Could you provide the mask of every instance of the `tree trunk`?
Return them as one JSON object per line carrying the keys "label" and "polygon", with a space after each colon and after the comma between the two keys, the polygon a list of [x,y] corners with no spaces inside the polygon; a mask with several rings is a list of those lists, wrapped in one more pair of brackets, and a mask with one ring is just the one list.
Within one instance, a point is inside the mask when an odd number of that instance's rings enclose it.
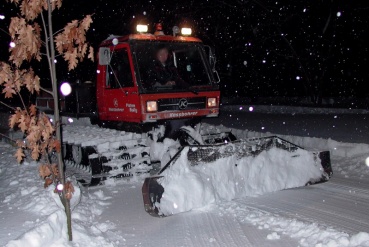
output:
{"label": "tree trunk", "polygon": [[[55,57],[55,50],[53,37],[52,18],[52,7],[50,1],[46,1],[48,2],[48,28],[49,38],[47,44],[49,47],[50,56],[49,59],[50,73],[52,85],[54,102],[54,118],[56,129],[56,139],[62,144],[61,126],[61,122],[59,112],[58,89],[56,74],[55,61],[54,63]],[[62,202],[64,206],[67,219],[67,224],[69,241],[72,241],[73,237],[72,236],[71,217],[70,202],[65,196],[66,192],[64,186],[61,197]],[[57,153],[59,175],[60,177],[60,182],[65,185],[64,162],[63,163],[62,151]]]}

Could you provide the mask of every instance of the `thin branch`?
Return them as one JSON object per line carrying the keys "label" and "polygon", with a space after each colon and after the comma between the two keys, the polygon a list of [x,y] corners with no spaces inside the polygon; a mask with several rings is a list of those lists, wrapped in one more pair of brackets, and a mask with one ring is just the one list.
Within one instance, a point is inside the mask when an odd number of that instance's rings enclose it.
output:
{"label": "thin branch", "polygon": [[0,104],[2,104],[7,107],[15,111],[17,109],[13,107],[1,101],[0,100]]}
{"label": "thin branch", "polygon": [[[54,37],[59,33],[64,31],[65,29],[66,28],[61,28],[63,29],[60,29],[57,31],[53,33],[53,37]],[[82,23],[83,20],[79,20],[78,22],[79,24]],[[90,15],[92,16],[90,17],[92,17],[96,14],[94,13]]]}
{"label": "thin branch", "polygon": [[53,96],[53,92],[46,89],[40,86],[40,89],[45,92]]}
{"label": "thin branch", "polygon": [[25,108],[28,116],[29,114],[27,108],[24,102],[23,98],[18,90],[15,90],[17,93],[21,101],[24,108],[24,110]]}
{"label": "thin branch", "polygon": [[10,36],[10,34],[3,29],[1,27],[0,30],[4,32],[6,34]]}
{"label": "thin branch", "polygon": [[0,136],[3,136],[4,137],[15,144],[16,144],[16,141],[12,139],[8,136],[4,134],[0,133]]}
{"label": "thin branch", "polygon": [[47,31],[47,28],[43,14],[41,14],[42,23],[44,28],[43,28],[45,36],[45,41],[46,53],[47,59],[49,66],[50,70],[51,68],[50,54],[49,45],[49,39]]}
{"label": "thin branch", "polygon": [[54,33],[53,32],[53,36],[54,36],[63,31],[64,31],[64,28],[63,28],[61,29],[60,29]]}
{"label": "thin branch", "polygon": [[[46,53],[39,53],[42,55],[47,57],[49,55]],[[58,54],[60,55],[55,55],[55,58],[62,56],[63,55]]]}

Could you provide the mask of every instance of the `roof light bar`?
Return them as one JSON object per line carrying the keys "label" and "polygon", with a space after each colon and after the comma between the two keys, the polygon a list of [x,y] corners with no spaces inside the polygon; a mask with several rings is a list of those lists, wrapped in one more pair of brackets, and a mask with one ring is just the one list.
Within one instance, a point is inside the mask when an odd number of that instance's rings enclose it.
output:
{"label": "roof light bar", "polygon": [[141,33],[145,33],[148,32],[148,25],[138,24],[136,27],[137,32]]}
{"label": "roof light bar", "polygon": [[182,28],[181,30],[181,34],[187,36],[191,35],[192,33],[192,29],[190,28]]}

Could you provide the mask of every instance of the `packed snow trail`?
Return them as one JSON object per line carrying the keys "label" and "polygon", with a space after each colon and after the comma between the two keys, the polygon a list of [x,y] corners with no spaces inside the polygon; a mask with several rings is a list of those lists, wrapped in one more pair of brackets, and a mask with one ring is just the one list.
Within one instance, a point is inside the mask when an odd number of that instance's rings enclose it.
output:
{"label": "packed snow trail", "polygon": [[[249,198],[246,205],[256,205],[257,208],[273,213],[277,213],[282,216],[291,217],[309,222],[313,222],[330,226],[334,226],[335,229],[351,234],[368,231],[369,227],[369,214],[362,214],[363,211],[368,210],[369,192],[369,181],[357,178],[344,178],[340,173],[331,178],[329,182],[301,189],[294,189],[273,194],[263,196],[256,198]],[[235,200],[239,203],[243,203],[242,200]]]}
{"label": "packed snow trail", "polygon": [[143,203],[140,194],[140,183],[131,185],[120,182],[112,187],[104,187],[100,188],[106,196],[120,198],[120,203],[112,205],[100,215],[101,219],[114,223],[121,232],[124,242],[120,246],[171,246],[174,242],[178,246],[312,246],[329,241],[335,246],[369,246],[369,234],[360,235],[359,232],[367,232],[369,228],[369,217],[366,212],[369,201],[368,190],[364,190],[368,183],[357,183],[357,178],[346,178],[338,173],[337,178],[322,184],[270,193],[261,196],[240,198],[233,201],[224,201],[199,209],[165,218],[158,219],[146,214],[138,204]]}
{"label": "packed snow trail", "polygon": [[[97,188],[89,188],[90,191],[100,190],[108,197],[120,198],[120,203],[111,204],[108,209],[99,216],[101,220],[103,220],[114,223],[121,232],[121,235],[125,240],[116,246],[161,246],[165,247],[178,246],[186,246],[190,247],[205,246],[228,246],[232,247],[241,246],[249,247],[254,246],[275,246],[274,241],[270,241],[265,237],[271,232],[268,230],[260,230],[256,228],[251,224],[246,224],[240,221],[235,220],[233,215],[228,215],[216,205],[210,205],[207,207],[177,215],[160,219],[149,215],[143,210],[140,183],[130,184],[124,184],[124,182],[119,182],[112,187],[108,186]],[[280,242],[281,246],[298,246],[297,241],[287,236],[282,236]]]}

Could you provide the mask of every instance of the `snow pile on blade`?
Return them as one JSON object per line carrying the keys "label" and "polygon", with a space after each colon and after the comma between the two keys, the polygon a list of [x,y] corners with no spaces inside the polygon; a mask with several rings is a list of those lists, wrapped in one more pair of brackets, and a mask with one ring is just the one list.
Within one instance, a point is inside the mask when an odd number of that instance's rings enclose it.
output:
{"label": "snow pile on blade", "polygon": [[170,168],[163,171],[157,181],[164,189],[161,199],[154,203],[159,215],[165,216],[187,211],[205,206],[223,200],[231,200],[235,198],[262,194],[290,188],[305,186],[310,180],[319,180],[324,174],[320,161],[315,154],[299,148],[292,152],[274,147],[252,154],[242,155],[242,153],[237,154],[238,149],[225,150],[230,148],[234,144],[227,144],[220,153],[230,153],[224,157],[216,157],[215,153],[209,153],[208,160],[204,161],[200,159],[195,162],[189,160],[193,152],[198,151],[202,147],[188,147],[184,148],[179,157],[170,166]]}

